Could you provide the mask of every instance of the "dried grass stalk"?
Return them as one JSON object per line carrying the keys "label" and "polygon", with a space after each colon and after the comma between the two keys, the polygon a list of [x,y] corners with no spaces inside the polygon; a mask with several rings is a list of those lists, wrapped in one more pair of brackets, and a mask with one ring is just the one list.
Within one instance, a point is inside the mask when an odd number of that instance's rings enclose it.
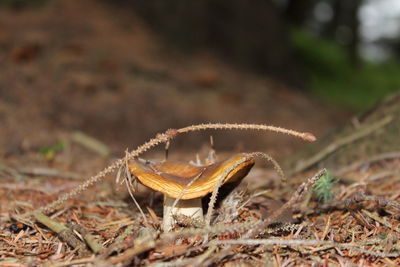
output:
{"label": "dried grass stalk", "polygon": [[209,129],[245,130],[256,130],[271,131],[291,135],[311,142],[316,140],[316,137],[310,133],[303,133],[292,130],[274,126],[255,124],[240,124],[218,123],[210,123],[206,124],[193,125],[179,129],[170,129],[163,133],[156,135],[156,137],[151,139],[133,151],[127,154],[126,157],[117,160],[112,164],[101,171],[97,174],[89,178],[84,182],[73,190],[61,196],[55,201],[44,207],[39,208],[35,211],[24,214],[24,216],[31,216],[35,212],[39,211],[45,213],[49,213],[68,200],[85,191],[89,187],[100,181],[107,175],[121,168],[126,162],[126,160],[130,160],[135,158],[152,148],[162,143],[166,143],[175,138],[178,134]]}

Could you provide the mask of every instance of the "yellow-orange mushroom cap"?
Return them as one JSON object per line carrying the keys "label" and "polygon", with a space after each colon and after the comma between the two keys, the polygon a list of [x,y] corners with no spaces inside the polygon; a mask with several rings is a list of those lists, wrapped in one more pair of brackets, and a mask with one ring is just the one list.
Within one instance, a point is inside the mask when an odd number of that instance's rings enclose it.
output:
{"label": "yellow-orange mushroom cap", "polygon": [[[239,181],[246,176],[255,163],[255,159],[245,154],[238,154],[224,161],[205,166],[195,166],[183,163],[165,162],[149,164],[145,164],[137,162],[128,165],[131,174],[137,178],[142,184],[171,198],[178,198],[182,191],[186,189],[181,199],[185,200],[189,199],[200,198],[212,192],[218,180],[223,176],[225,176],[222,184]],[[196,179],[187,189],[187,185],[194,179]]]}

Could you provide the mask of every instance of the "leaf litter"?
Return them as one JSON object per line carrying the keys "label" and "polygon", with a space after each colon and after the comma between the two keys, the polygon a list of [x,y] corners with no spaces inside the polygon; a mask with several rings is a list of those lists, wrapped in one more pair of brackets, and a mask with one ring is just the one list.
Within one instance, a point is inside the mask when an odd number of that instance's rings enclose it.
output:
{"label": "leaf litter", "polygon": [[[336,170],[331,170],[329,176],[326,170],[312,170],[300,173],[283,183],[279,177],[261,169],[271,183],[250,192],[244,183],[216,206],[208,225],[197,228],[189,224],[177,224],[173,231],[164,233],[160,230],[160,207],[163,198],[156,194],[153,208],[149,206],[148,196],[138,196],[138,203],[145,209],[146,222],[128,198],[128,194],[123,198],[112,192],[100,193],[104,188],[95,187],[88,189],[77,199],[68,198],[63,205],[57,206],[46,216],[50,222],[59,224],[69,229],[79,245],[72,246],[59,234],[28,216],[22,216],[36,207],[50,203],[60,197],[58,192],[44,193],[33,188],[21,187],[0,187],[1,213],[0,244],[1,250],[0,261],[4,266],[53,265],[57,266],[80,265],[106,266],[112,264],[119,264],[123,266],[140,265],[162,266],[207,265],[229,266],[235,264],[259,265],[270,264],[290,266],[318,263],[325,265],[360,264],[366,266],[375,265],[400,265],[399,223],[400,205],[398,201],[400,184],[399,173],[394,171],[384,176],[375,176],[387,169],[398,170],[400,162],[396,157],[385,158],[364,166],[360,165],[342,174],[358,177],[358,181],[349,185],[341,182],[341,176],[335,177],[336,183],[320,180],[329,178]],[[30,179],[57,185],[70,182],[64,178],[34,177]],[[19,185],[18,176],[7,173],[1,177],[11,184]],[[321,195],[327,190],[329,197],[324,202],[312,187],[323,188]],[[172,131],[159,135],[155,139],[176,135]],[[259,178],[249,175],[247,183]],[[100,195],[96,201],[91,197],[94,193]],[[80,252],[79,246],[85,248],[84,253]]]}

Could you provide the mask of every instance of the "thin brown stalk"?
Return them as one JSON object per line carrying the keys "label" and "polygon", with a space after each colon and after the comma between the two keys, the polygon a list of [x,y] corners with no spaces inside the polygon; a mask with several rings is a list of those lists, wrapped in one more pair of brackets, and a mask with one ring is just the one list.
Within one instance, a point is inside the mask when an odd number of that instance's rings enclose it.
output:
{"label": "thin brown stalk", "polygon": [[86,229],[82,226],[78,224],[69,224],[67,225],[71,230],[76,231],[82,236],[86,243],[93,252],[97,254],[98,253],[103,249],[103,247],[96,239],[94,235],[93,235]]}
{"label": "thin brown stalk", "polygon": [[146,225],[148,224],[147,218],[133,194],[132,190],[133,186],[132,181],[133,178],[129,170],[128,165],[128,152],[126,152],[125,163],[125,182],[129,193],[136,206],[141,214]]}
{"label": "thin brown stalk", "polygon": [[218,193],[220,187],[221,187],[222,183],[228,174],[238,166],[244,162],[252,158],[263,158],[273,163],[275,169],[278,173],[282,180],[284,180],[284,174],[281,167],[279,165],[272,157],[265,153],[261,152],[254,152],[246,154],[246,157],[236,162],[225,171],[221,176],[217,182],[215,187],[212,193],[210,200],[206,217],[205,222],[207,226],[209,226],[211,222],[211,218]]}
{"label": "thin brown stalk", "polygon": [[162,133],[164,134],[159,134],[155,137],[128,154],[127,156],[116,161],[112,164],[95,175],[91,177],[71,191],[61,196],[55,201],[51,203],[32,212],[23,215],[29,216],[38,211],[45,213],[49,213],[68,200],[76,196],[84,191],[91,186],[98,182],[107,175],[118,169],[125,164],[125,159],[130,160],[136,157],[145,152],[151,148],[161,143],[166,142],[170,138],[166,133]]}
{"label": "thin brown stalk", "polygon": [[309,133],[304,133],[280,127],[267,125],[257,124],[248,124],[244,123],[240,124],[234,123],[233,124],[229,123],[209,123],[205,124],[194,125],[182,128],[177,130],[178,133],[184,133],[194,131],[204,130],[211,129],[216,129],[239,130],[256,130],[269,131],[281,133],[290,135],[301,138],[306,141],[312,142],[316,140],[316,138],[313,134]]}
{"label": "thin brown stalk", "polygon": [[247,154],[251,157],[257,158],[261,158],[265,159],[273,164],[274,168],[280,177],[281,180],[284,181],[286,180],[285,177],[284,173],[282,169],[276,160],[271,156],[263,152],[253,152]]}
{"label": "thin brown stalk", "polygon": [[55,267],[72,266],[80,265],[93,262],[94,261],[94,257],[92,256],[93,257],[79,258],[81,259],[72,260],[68,260],[64,262],[56,263],[52,263],[51,266]]}
{"label": "thin brown stalk", "polygon": [[175,208],[177,204],[181,199],[190,186],[196,181],[200,178],[203,173],[202,171],[200,174],[199,174],[190,181],[183,189],[173,203],[172,207],[169,214],[166,216],[171,216],[172,214],[172,212]]}
{"label": "thin brown stalk", "polygon": [[[311,178],[306,182],[299,186],[292,198],[280,208],[277,210],[269,217],[264,221],[259,221],[246,228],[246,230],[251,229],[243,235],[243,238],[248,238],[253,237],[261,232],[266,232],[265,229],[267,229],[270,224],[275,221],[277,217],[279,217],[282,213],[288,209],[297,202],[305,195],[315,182],[319,180],[327,171],[323,169]],[[233,249],[234,244],[230,244],[221,250],[218,255],[213,258],[218,256],[223,257],[228,254],[229,251]],[[210,246],[211,245],[216,245],[211,242]]]}
{"label": "thin brown stalk", "polygon": [[294,168],[289,175],[291,176],[304,170],[314,165],[328,156],[340,148],[367,136],[371,134],[375,131],[383,127],[392,121],[393,117],[392,116],[388,116],[372,124],[364,126],[358,130],[356,132],[341,138],[333,142],[317,153],[309,158],[300,162]]}
{"label": "thin brown stalk", "polygon": [[400,158],[400,152],[398,151],[393,151],[395,152],[384,153],[377,155],[375,155],[366,159],[364,159],[354,162],[347,166],[341,168],[333,172],[335,176],[339,176],[345,174],[345,173],[356,169],[362,166],[384,160],[391,159]]}
{"label": "thin brown stalk", "polygon": [[127,188],[130,196],[134,202],[140,213],[146,225],[148,224],[148,222],[146,216],[140,206],[133,194],[131,187],[132,187],[132,184],[127,181],[129,179],[124,180],[126,181]]}
{"label": "thin brown stalk", "polygon": [[248,233],[249,236],[254,236],[258,234],[261,230],[265,228],[270,224],[274,222],[283,212],[290,208],[296,203],[301,200],[304,196],[312,187],[318,180],[326,174],[326,169],[323,169],[316,174],[311,178],[298,187],[296,191],[290,199],[283,205],[277,210],[270,215],[264,222]]}
{"label": "thin brown stalk", "polygon": [[206,224],[205,228],[199,229],[184,229],[178,232],[169,233],[165,233],[162,237],[163,241],[173,240],[180,236],[185,236],[196,235],[198,234],[203,235],[213,233],[219,233],[233,231],[238,231],[238,232],[250,230],[246,235],[246,237],[254,236],[260,233],[260,231],[265,231],[269,224],[273,223],[282,213],[291,207],[300,200],[321,177],[326,173],[326,169],[320,171],[307,181],[300,185],[289,201],[286,202],[282,207],[277,210],[270,216],[264,221],[250,222],[240,223],[228,225],[223,224],[219,224],[212,226]]}
{"label": "thin brown stalk", "polygon": [[250,246],[259,245],[271,245],[294,246],[324,246],[329,245],[333,247],[338,247],[338,248],[355,250],[365,254],[384,258],[387,257],[399,257],[400,253],[388,253],[376,251],[367,250],[360,247],[362,245],[355,243],[340,243],[331,241],[317,240],[311,240],[291,239],[287,240],[283,239],[240,239],[236,240],[217,240],[209,242],[214,245],[252,245]]}
{"label": "thin brown stalk", "polygon": [[390,223],[386,221],[382,218],[364,209],[360,210],[366,215],[371,218],[383,225],[387,227],[391,230],[400,233],[400,229],[395,226],[394,226]]}
{"label": "thin brown stalk", "polygon": [[189,132],[209,129],[246,130],[260,130],[277,132],[295,136],[311,142],[316,140],[316,137],[310,133],[303,133],[292,130],[274,126],[254,124],[236,124],[211,123],[207,124],[194,125],[178,129],[170,129],[163,133],[158,134],[147,142],[140,146],[135,150],[126,155],[126,158],[122,158],[115,161],[115,162],[104,169],[97,174],[91,177],[71,191],[61,196],[55,201],[34,211],[26,213],[22,216],[30,216],[35,212],[39,211],[45,213],[49,213],[65,202],[81,193],[91,186],[100,181],[107,175],[118,169],[125,164],[125,160],[130,160],[135,158],[152,148],[162,143],[168,142],[179,134]]}
{"label": "thin brown stalk", "polygon": [[222,183],[225,179],[229,173],[239,166],[241,164],[249,160],[248,156],[242,158],[237,161],[224,171],[224,172],[218,180],[215,186],[210,199],[207,212],[205,219],[205,226],[209,226],[211,222],[211,217],[214,210],[214,207],[218,193],[220,186],[221,188]]}
{"label": "thin brown stalk", "polygon": [[115,252],[117,252],[117,253],[122,249],[124,245],[123,243],[125,239],[126,238],[130,235],[132,235],[135,231],[133,230],[135,230],[133,225],[128,225],[124,231],[119,235],[116,237],[112,244],[111,244],[104,250],[103,250],[101,254],[98,258],[103,260],[107,257]]}
{"label": "thin brown stalk", "polygon": [[161,236],[162,243],[168,243],[180,237],[194,236],[197,235],[215,234],[219,234],[225,232],[243,232],[256,226],[260,224],[263,221],[257,221],[255,222],[251,221],[249,222],[229,224],[219,223],[212,226],[206,226],[202,228],[186,228],[179,231],[163,233]]}

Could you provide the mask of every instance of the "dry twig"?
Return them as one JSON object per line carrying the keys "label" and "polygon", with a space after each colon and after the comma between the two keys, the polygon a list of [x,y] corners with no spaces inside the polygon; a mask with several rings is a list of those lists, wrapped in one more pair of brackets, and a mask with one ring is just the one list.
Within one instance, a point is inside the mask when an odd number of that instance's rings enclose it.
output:
{"label": "dry twig", "polygon": [[18,168],[17,171],[22,174],[30,175],[35,176],[45,176],[61,178],[81,180],[82,176],[80,174],[72,172],[63,171],[56,169],[52,168],[40,167],[33,167],[29,168],[23,167],[25,168]]}
{"label": "dry twig", "polygon": [[394,119],[390,116],[388,116],[377,122],[363,127],[357,130],[356,132],[342,138],[332,143],[320,151],[316,154],[306,160],[300,162],[296,165],[294,169],[290,171],[289,176],[300,172],[314,165],[326,157],[340,148],[348,144],[365,137],[369,135],[378,129],[382,128]]}
{"label": "dry twig", "polygon": [[253,245],[251,246],[258,245],[271,245],[294,246],[330,246],[345,249],[355,250],[365,254],[384,258],[387,257],[391,257],[393,258],[400,257],[400,253],[388,253],[376,251],[369,250],[361,248],[361,245],[355,242],[353,243],[340,243],[331,241],[317,240],[307,240],[291,239],[287,240],[283,239],[240,239],[236,240],[225,240],[221,241],[217,240],[209,242],[216,245]]}
{"label": "dry twig", "polygon": [[277,210],[270,215],[263,223],[251,231],[254,234],[250,234],[250,236],[254,236],[258,234],[260,230],[264,228],[275,221],[283,212],[290,208],[297,202],[301,200],[304,196],[312,187],[318,180],[326,174],[326,169],[323,169],[316,174],[306,182],[299,186],[296,191],[290,199],[282,206]]}
{"label": "dry twig", "polygon": [[356,169],[359,168],[364,165],[373,163],[378,162],[384,160],[399,158],[400,158],[400,152],[396,151],[395,152],[385,153],[373,156],[369,158],[360,160],[352,163],[350,165],[343,167],[338,170],[337,170],[332,173],[336,176],[339,176],[345,174],[345,173]]}
{"label": "dry twig", "polygon": [[149,250],[155,247],[156,245],[154,233],[150,230],[146,228],[141,228],[141,230],[139,230],[139,233],[137,238],[134,242],[134,246],[121,254],[110,258],[108,261],[111,264],[115,264],[130,260],[131,259],[137,255],[144,252]]}
{"label": "dry twig", "polygon": [[97,254],[98,253],[103,249],[103,247],[89,231],[78,224],[68,224],[68,227],[74,231],[77,231],[83,238],[92,251]]}
{"label": "dry twig", "polygon": [[386,221],[382,218],[364,209],[363,208],[362,213],[363,213],[374,220],[389,228],[391,230],[393,230],[399,233],[400,233],[400,229],[396,227],[395,227],[390,223]]}
{"label": "dry twig", "polygon": [[86,255],[90,254],[89,250],[86,247],[84,243],[77,238],[71,229],[70,229],[64,225],[55,221],[50,218],[39,212],[34,213],[34,215],[37,221],[41,223],[46,226],[57,234],[60,238],[62,240],[72,247],[78,250],[79,255]]}
{"label": "dry twig", "polygon": [[[303,139],[312,142],[316,140],[316,137],[310,133],[303,133],[279,127],[265,125],[251,124],[234,124],[212,123],[206,124],[194,125],[178,129],[170,129],[163,133],[155,135],[157,136],[151,139],[147,142],[140,146],[135,150],[126,155],[126,157],[118,160],[97,174],[89,178],[84,182],[73,190],[61,196],[60,198],[46,206],[38,209],[37,211],[48,213],[54,210],[55,208],[84,191],[89,187],[98,182],[108,174],[118,169],[126,163],[126,160],[130,160],[139,156],[139,155],[160,144],[168,142],[179,134],[189,132],[209,129],[250,130],[257,130],[272,131],[292,135]],[[23,215],[25,216],[29,216],[33,214],[34,211]]]}

